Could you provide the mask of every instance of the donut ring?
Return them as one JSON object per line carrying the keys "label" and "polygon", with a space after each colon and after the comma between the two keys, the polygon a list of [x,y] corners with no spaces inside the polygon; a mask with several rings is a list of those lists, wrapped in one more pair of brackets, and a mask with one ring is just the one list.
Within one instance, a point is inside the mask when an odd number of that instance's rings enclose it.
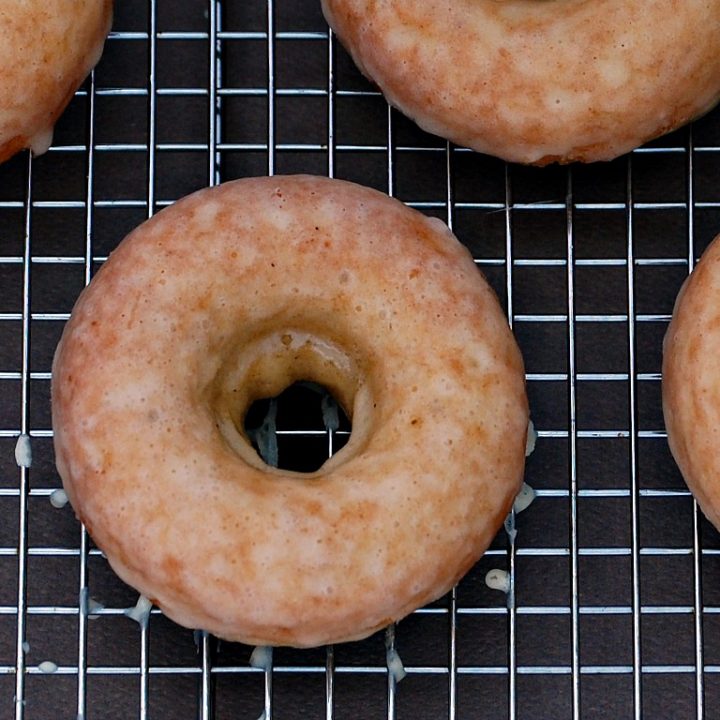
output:
{"label": "donut ring", "polygon": [[[481,556],[508,512],[522,481],[528,415],[522,359],[497,301],[466,250],[440,221],[431,219],[378,192],[344,182],[301,176],[243,180],[195,193],[156,215],[124,240],[78,300],[53,360],[52,406],[57,465],[70,501],[117,573],[180,624],[251,644],[309,646],[361,638],[445,593]],[[254,399],[272,396],[300,378],[321,382],[335,394],[354,423],[349,443],[314,473],[302,474],[267,467],[251,447],[243,429],[244,413]]]}
{"label": "donut ring", "polygon": [[424,129],[465,146],[515,162],[542,165],[553,162],[610,160],[678,127],[709,110],[720,97],[720,54],[716,50],[720,29],[720,2],[716,0],[653,0],[651,12],[642,0],[574,0],[570,2],[527,0],[322,0],[325,16],[364,74],[378,84],[388,100]]}
{"label": "donut ring", "polygon": [[54,125],[82,82],[99,60],[112,20],[112,0],[0,0],[0,99],[0,163],[22,149],[31,148],[35,156],[44,153],[51,145]]}
{"label": "donut ring", "polygon": [[704,513],[716,528],[720,528],[720,446],[717,436],[720,425],[720,370],[716,362],[720,354],[720,235],[707,249],[679,293],[672,318],[664,340],[663,375],[662,388],[664,416],[670,448],[686,482]]}

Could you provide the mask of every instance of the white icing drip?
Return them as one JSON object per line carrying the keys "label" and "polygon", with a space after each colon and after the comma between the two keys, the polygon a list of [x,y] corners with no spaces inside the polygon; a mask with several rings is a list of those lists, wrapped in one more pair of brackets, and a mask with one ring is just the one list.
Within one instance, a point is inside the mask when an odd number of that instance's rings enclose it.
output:
{"label": "white icing drip", "polygon": [[66,492],[62,489],[57,489],[51,493],[49,499],[52,506],[57,509],[60,509],[66,506],[68,502],[68,498]]}
{"label": "white icing drip", "polygon": [[271,646],[256,646],[254,649],[250,657],[249,662],[250,666],[267,671],[272,669],[272,664],[273,650]]}
{"label": "white icing drip", "polygon": [[30,437],[29,435],[23,433],[18,436],[15,448],[15,458],[16,462],[19,467],[30,468],[32,463],[32,451]]}
{"label": "white icing drip", "polygon": [[509,537],[511,542],[515,541],[517,535],[517,531],[515,527],[515,516],[512,511],[506,518],[504,522],[504,528]]}
{"label": "white icing drip", "polygon": [[522,512],[530,506],[534,500],[536,496],[535,490],[529,485],[527,483],[523,483],[520,493],[517,496],[514,502],[513,507],[514,512],[518,513]]}
{"label": "white icing drip", "polygon": [[334,397],[329,393],[325,392],[321,400],[321,405],[323,421],[325,429],[329,432],[335,432],[339,427],[339,412],[338,405]]}
{"label": "white icing drip", "polygon": [[326,388],[319,384],[311,381],[302,381],[301,385],[306,388],[320,395],[321,395],[321,408],[323,421],[325,429],[330,432],[336,431],[339,427],[340,422],[339,417],[339,410],[337,402],[333,396],[328,392]]}
{"label": "white icing drip", "polygon": [[510,576],[506,571],[499,569],[492,569],[486,574],[485,581],[486,585],[491,589],[500,591],[508,594],[510,590]]}
{"label": "white icing drip", "polygon": [[87,601],[87,607],[88,615],[89,619],[94,620],[98,618],[105,607],[103,604],[96,600],[91,597],[89,597]]}
{"label": "white icing drip", "polygon": [[49,674],[55,673],[58,669],[57,664],[49,660],[45,660],[38,665],[38,668],[42,673]]}
{"label": "white icing drip", "polygon": [[526,442],[526,446],[525,455],[527,457],[531,455],[535,449],[538,436],[538,434],[535,428],[533,421],[529,420]]}
{"label": "white icing drip", "polygon": [[250,438],[258,445],[258,452],[263,460],[269,465],[277,468],[279,460],[278,456],[277,431],[276,421],[277,415],[277,400],[273,398],[269,403],[267,414],[261,426],[253,430],[247,431]]}
{"label": "white icing drip", "polygon": [[394,648],[388,648],[386,654],[386,660],[388,669],[396,683],[400,682],[408,674],[396,649]]}
{"label": "white icing drip", "polygon": [[426,216],[425,220],[426,219],[430,225],[434,226],[433,230],[446,234],[450,234],[451,232],[446,222],[437,217],[431,216]]}
{"label": "white icing drip", "polygon": [[140,595],[136,604],[133,608],[129,608],[124,611],[125,615],[139,624],[142,629],[147,628],[152,605],[149,599],[142,595]]}
{"label": "white icing drip", "polygon": [[22,649],[25,654],[28,654],[30,651],[30,643],[26,640],[22,642]]}
{"label": "white icing drip", "polygon": [[30,140],[29,145],[33,155],[35,157],[45,154],[52,144],[53,139],[54,127],[49,128],[35,134]]}

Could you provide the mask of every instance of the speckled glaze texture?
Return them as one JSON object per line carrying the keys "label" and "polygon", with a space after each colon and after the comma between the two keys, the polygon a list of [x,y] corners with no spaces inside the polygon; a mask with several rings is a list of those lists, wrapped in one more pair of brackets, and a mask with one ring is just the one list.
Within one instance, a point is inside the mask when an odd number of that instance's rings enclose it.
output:
{"label": "speckled glaze texture", "polygon": [[326,18],[363,72],[379,85],[389,101],[427,130],[465,146],[515,162],[535,164],[558,162],[609,160],[678,127],[710,109],[720,97],[720,0],[322,0]]}
{"label": "speckled glaze texture", "polygon": [[720,355],[720,236],[712,243],[684,285],[677,299],[672,319],[664,340],[663,377],[662,391],[665,422],[671,451],[687,483],[708,519],[720,530],[720,366],[718,362]]}
{"label": "speckled glaze texture", "polygon": [[[481,557],[506,515],[522,481],[528,413],[521,356],[496,298],[466,251],[445,226],[376,191],[345,182],[302,176],[239,180],[189,196],[142,225],[121,243],[77,302],[57,350],[53,367],[52,402],[57,465],[71,503],[117,573],[183,625],[206,629],[222,637],[254,644],[308,646],[361,638],[445,593]],[[252,450],[242,429],[244,411],[255,398],[274,394],[301,377],[329,385],[353,420],[351,441],[316,473],[305,475],[267,467]]]}
{"label": "speckled glaze texture", "polygon": [[42,154],[51,143],[54,124],[84,79],[99,60],[111,24],[112,0],[0,0],[0,130],[0,163],[24,148],[32,148],[35,154]]}

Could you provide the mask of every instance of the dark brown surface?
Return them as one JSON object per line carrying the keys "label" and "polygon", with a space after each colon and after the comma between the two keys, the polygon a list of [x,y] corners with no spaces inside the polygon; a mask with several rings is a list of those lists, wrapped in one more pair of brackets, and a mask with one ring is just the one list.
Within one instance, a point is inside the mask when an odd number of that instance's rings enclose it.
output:
{"label": "dark brown surface", "polygon": [[[544,435],[528,463],[527,482],[547,493],[518,519],[516,586],[517,719],[526,720],[573,717],[573,630],[570,408],[568,300],[568,188],[572,189],[574,356],[578,438],[574,463],[580,496],[577,501],[579,710],[582,720],[633,718],[633,628],[631,412],[637,420],[637,478],[638,496],[639,579],[642,718],[647,720],[696,719],[693,546],[693,507],[662,436],[659,383],[661,341],[677,290],[687,272],[689,219],[693,221],[692,249],[697,256],[720,228],[718,187],[720,112],[653,144],[652,149],[605,165],[531,170],[454,148],[451,156],[454,230],[474,254],[507,308],[506,198],[511,200],[512,304],[515,331],[526,361],[533,418]],[[48,372],[63,320],[41,314],[68,312],[84,282],[89,102],[80,94],[58,124],[54,150],[33,162],[30,284],[32,308],[29,399],[29,426],[33,432],[50,430]],[[49,436],[34,437],[28,508],[27,642],[26,718],[76,718],[78,559],[79,529],[69,508],[55,510],[46,493],[59,485]],[[17,604],[18,477],[12,449],[21,420],[21,314],[27,157],[22,154],[0,168],[0,314],[0,350],[0,699],[0,720],[12,717]],[[148,212],[148,40],[123,35],[110,40],[96,76],[92,227],[93,268]],[[154,190],[157,207],[208,183],[208,98],[202,94],[167,94],[167,88],[208,88],[208,38],[173,39],[169,32],[208,32],[207,5],[197,0],[175,3],[158,0],[157,101]],[[275,3],[275,171],[328,172],[327,39],[283,34],[327,30],[316,3],[279,0]],[[266,2],[233,0],[222,4],[222,31],[253,34],[221,41],[222,88],[254,91],[222,95],[221,179],[267,173],[268,103],[262,89],[267,87]],[[457,590],[457,718],[509,719],[509,621],[503,596],[486,588],[483,575],[492,567],[508,567],[503,533]],[[115,576],[100,555],[88,559],[90,594],[112,611],[88,623],[87,717],[92,720],[139,717],[139,627],[118,613],[137,599]],[[337,176],[388,190],[387,109],[337,45],[335,49],[334,169]],[[431,614],[416,614],[399,625],[396,644],[411,673],[397,688],[397,717],[435,720],[449,715],[449,598],[444,598]],[[154,614],[149,631],[149,717],[167,720],[197,717],[200,662],[191,633]],[[392,113],[394,193],[402,199],[446,218],[446,145]],[[387,717],[384,637],[335,648],[335,719]],[[325,654],[319,651],[277,650],[273,716],[282,720],[325,716]],[[223,643],[213,649],[215,718],[257,718],[263,710],[263,676],[247,668],[251,648]],[[702,578],[705,718],[720,715],[720,642],[716,631],[720,593],[719,535],[702,519]],[[639,373],[636,408],[629,403],[628,241],[634,256],[635,371]],[[124,0],[116,10],[115,32],[147,33],[150,7],[142,0]],[[46,658],[60,664],[62,673],[43,675],[34,670]],[[635,202],[629,235],[627,200]],[[300,87],[316,90],[315,95],[287,92]]]}

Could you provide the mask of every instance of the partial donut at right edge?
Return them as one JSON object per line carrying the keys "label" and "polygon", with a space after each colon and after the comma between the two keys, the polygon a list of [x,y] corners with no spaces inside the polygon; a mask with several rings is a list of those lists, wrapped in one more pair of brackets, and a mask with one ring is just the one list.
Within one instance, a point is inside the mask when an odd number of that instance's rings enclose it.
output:
{"label": "partial donut at right edge", "polygon": [[720,100],[720,0],[509,0],[322,0],[325,17],[362,72],[378,85],[388,100],[425,130],[464,146],[514,162],[537,165],[611,160],[704,114]]}
{"label": "partial donut at right edge", "polygon": [[663,409],[670,448],[686,482],[707,518],[720,530],[720,236],[718,236],[704,253],[700,261],[684,284],[677,298],[672,319],[665,337],[662,376]]}

